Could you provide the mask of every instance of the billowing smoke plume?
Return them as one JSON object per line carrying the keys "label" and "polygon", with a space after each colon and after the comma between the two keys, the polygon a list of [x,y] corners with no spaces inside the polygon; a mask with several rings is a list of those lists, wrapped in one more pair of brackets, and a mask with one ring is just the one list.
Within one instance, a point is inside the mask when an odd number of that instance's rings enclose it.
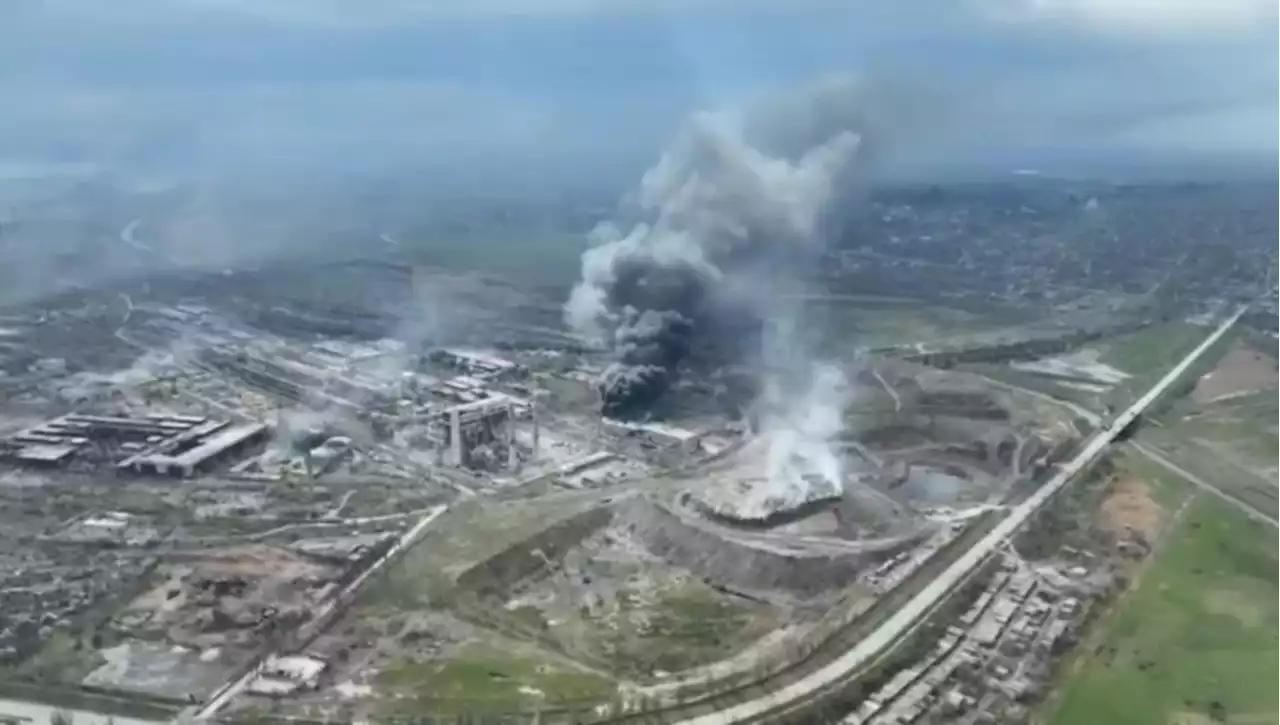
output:
{"label": "billowing smoke plume", "polygon": [[845,82],[824,85],[736,118],[726,114],[698,113],[689,120],[625,206],[635,224],[608,224],[596,229],[596,244],[582,256],[582,277],[566,305],[566,321],[580,333],[611,347],[615,358],[600,382],[605,414],[623,417],[643,415],[668,388],[681,365],[704,359],[715,364],[743,361],[758,354],[760,333],[795,265],[812,258],[824,239],[825,212],[844,194],[866,154],[867,119],[860,106],[861,88]]}
{"label": "billowing smoke plume", "polygon": [[840,496],[844,479],[843,460],[836,448],[836,438],[844,428],[843,410],[853,394],[843,371],[829,364],[812,364],[806,375],[784,378],[772,375],[766,382],[760,402],[765,408],[761,417],[761,437],[767,442],[766,475],[772,486],[771,495],[799,502],[811,500],[815,492],[825,496]]}

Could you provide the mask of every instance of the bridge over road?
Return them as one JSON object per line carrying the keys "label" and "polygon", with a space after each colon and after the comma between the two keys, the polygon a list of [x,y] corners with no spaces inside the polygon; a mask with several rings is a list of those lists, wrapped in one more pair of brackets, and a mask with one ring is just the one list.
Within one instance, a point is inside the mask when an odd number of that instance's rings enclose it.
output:
{"label": "bridge over road", "polygon": [[757,698],[737,704],[716,712],[684,720],[679,725],[738,725],[755,721],[772,713],[805,704],[844,681],[908,632],[961,582],[1060,490],[1098,459],[1126,428],[1186,374],[1189,368],[1233,326],[1247,310],[1247,306],[1239,309],[1165,375],[1145,394],[1093,436],[1083,449],[1040,489],[1014,509],[989,532],[924,588],[865,638],[839,657],[804,677]]}

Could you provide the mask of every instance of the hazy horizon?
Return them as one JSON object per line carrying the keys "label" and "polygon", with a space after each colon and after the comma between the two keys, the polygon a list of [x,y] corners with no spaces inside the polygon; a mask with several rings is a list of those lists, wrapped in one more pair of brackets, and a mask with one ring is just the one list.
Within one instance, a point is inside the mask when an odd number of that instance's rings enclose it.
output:
{"label": "hazy horizon", "polygon": [[0,122],[0,163],[13,166],[77,165],[140,178],[216,181],[256,176],[420,174],[501,185],[504,178],[545,179],[554,185],[619,184],[648,165],[691,110],[742,107],[758,98],[832,74],[855,77],[878,90],[867,98],[890,131],[881,171],[886,177],[917,179],[998,176],[1026,167],[1076,177],[1129,175],[1184,178],[1275,172],[1277,118],[1276,6],[1263,0],[1149,2],[1145,0],[921,0],[912,4],[799,0],[793,3],[639,0],[492,0],[464,4],[383,0],[355,4],[293,0],[138,0],[109,7],[83,0],[27,0],[9,5],[0,32],[0,88],[9,102]]}

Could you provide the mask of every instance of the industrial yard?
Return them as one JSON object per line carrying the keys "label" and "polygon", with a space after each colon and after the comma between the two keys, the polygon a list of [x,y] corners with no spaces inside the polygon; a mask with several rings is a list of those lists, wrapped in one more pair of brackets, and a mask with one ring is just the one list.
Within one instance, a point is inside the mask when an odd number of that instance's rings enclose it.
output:
{"label": "industrial yard", "polygon": [[[1251,545],[1276,526],[1274,194],[1266,187],[1152,186],[1019,178],[1007,184],[882,188],[869,177],[881,161],[859,83],[838,77],[748,110],[692,114],[642,181],[612,211],[577,192],[553,203],[488,196],[429,204],[391,181],[360,192],[281,189],[307,199],[302,227],[218,233],[229,254],[189,240],[182,216],[202,193],[120,191],[110,179],[65,191],[33,186],[0,228],[0,250],[36,262],[43,243],[107,225],[100,270],[57,251],[43,278],[0,291],[0,725],[83,722],[264,724],[501,722],[555,725],[887,725],[1225,721],[1265,710],[1254,677],[1235,691],[1196,681],[1161,642],[1141,610],[1169,618],[1167,631],[1229,673],[1274,651],[1275,611],[1259,603],[1275,550]],[[1115,700],[1102,669],[1139,683],[1181,677],[1183,702],[1149,695],[1140,713]],[[1240,646],[1224,654],[1188,618],[1219,628]],[[233,251],[237,238],[289,239],[289,244]],[[1206,501],[1248,524],[1248,543]],[[232,217],[262,221],[273,215],[250,203]]]}
{"label": "industrial yard", "polygon": [[[152,716],[186,710],[226,717],[376,718],[431,713],[607,719],[680,701],[784,667],[911,587],[967,536],[1027,494],[1093,427],[1071,409],[961,370],[944,370],[888,355],[861,355],[838,371],[845,384],[833,425],[790,427],[725,415],[710,384],[689,378],[689,404],[661,421],[602,418],[594,385],[598,354],[553,337],[539,323],[537,294],[512,289],[535,319],[439,347],[405,338],[318,334],[311,319],[254,326],[211,304],[131,296],[124,321],[116,308],[79,300],[28,322],[25,374],[6,377],[11,411],[0,445],[6,520],[4,668],[23,691],[78,692],[92,698],[138,697]],[[997,673],[995,691],[1017,701],[1045,687],[1047,668],[1109,576],[1095,562],[1023,557],[1011,551],[998,562],[981,595],[928,657],[850,713],[850,722],[876,722],[925,702],[943,712],[995,711],[961,673]],[[94,316],[116,322],[97,326],[119,367],[94,367],[65,348],[42,351],[48,324]],[[430,281],[430,271],[415,270],[406,297]],[[936,700],[916,693],[956,682]]]}

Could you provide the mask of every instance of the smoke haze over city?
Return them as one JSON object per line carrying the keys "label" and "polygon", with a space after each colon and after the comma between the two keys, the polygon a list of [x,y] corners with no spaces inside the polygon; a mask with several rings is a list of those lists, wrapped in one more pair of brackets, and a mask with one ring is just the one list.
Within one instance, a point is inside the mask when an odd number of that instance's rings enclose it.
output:
{"label": "smoke haze over city", "polygon": [[1275,4],[1262,0],[1147,2],[969,0],[896,3],[801,0],[796,3],[538,0],[467,3],[141,0],[107,6],[86,0],[25,0],[7,4],[0,36],[0,90],[8,101],[0,126],[0,160],[9,166],[52,162],[123,168],[164,178],[202,178],[324,170],[335,174],[424,165],[436,173],[492,184],[535,173],[559,180],[601,176],[619,184],[644,167],[687,115],[697,109],[734,107],[833,72],[850,72],[910,89],[931,114],[948,122],[895,161],[900,172],[926,176],[959,170],[1001,172],[1030,165],[1080,172],[1243,164],[1275,151],[1277,95]]}

